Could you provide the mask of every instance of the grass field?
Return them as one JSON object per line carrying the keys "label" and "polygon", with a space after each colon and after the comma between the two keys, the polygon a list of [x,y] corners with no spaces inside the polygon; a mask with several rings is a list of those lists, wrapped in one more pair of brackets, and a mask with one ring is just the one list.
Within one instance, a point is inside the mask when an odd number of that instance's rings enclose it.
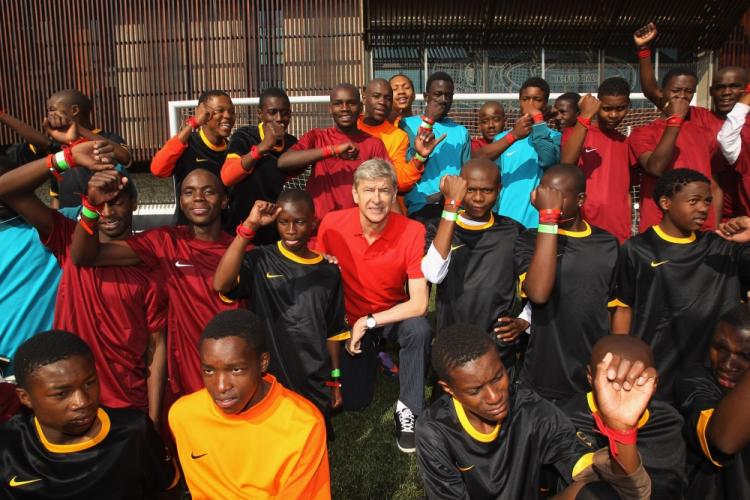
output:
{"label": "grass field", "polygon": [[398,380],[379,373],[377,377],[375,397],[369,408],[359,412],[344,412],[333,417],[335,440],[330,446],[330,463],[332,475],[332,495],[335,500],[354,499],[423,499],[424,495],[417,467],[416,454],[405,454],[398,449],[395,441],[394,406],[398,396]]}

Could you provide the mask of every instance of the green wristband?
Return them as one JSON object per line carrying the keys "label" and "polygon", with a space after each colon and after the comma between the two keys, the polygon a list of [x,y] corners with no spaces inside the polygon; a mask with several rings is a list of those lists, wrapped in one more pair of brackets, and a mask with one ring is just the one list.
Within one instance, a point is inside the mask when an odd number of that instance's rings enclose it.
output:
{"label": "green wristband", "polygon": [[540,224],[538,227],[538,233],[550,234],[554,234],[554,235],[558,234],[558,226],[556,225],[544,224]]}
{"label": "green wristband", "polygon": [[428,158],[423,156],[417,152],[415,152],[414,158],[418,160],[419,162],[424,163],[426,162]]}
{"label": "green wristband", "polygon": [[54,159],[57,166],[58,170],[63,171],[68,170],[70,167],[66,161],[65,159],[65,155],[63,151],[60,151],[56,153],[55,152]]}
{"label": "green wristband", "polygon": [[340,378],[341,374],[341,372],[340,368],[336,368],[336,369],[331,370],[331,378],[336,379]]}
{"label": "green wristband", "polygon": [[83,205],[81,212],[82,215],[88,219],[97,220],[99,219],[99,215],[97,212],[93,211],[88,208],[84,206]]}
{"label": "green wristband", "polygon": [[458,219],[458,215],[456,212],[452,212],[444,210],[443,210],[440,217],[448,221],[454,222]]}

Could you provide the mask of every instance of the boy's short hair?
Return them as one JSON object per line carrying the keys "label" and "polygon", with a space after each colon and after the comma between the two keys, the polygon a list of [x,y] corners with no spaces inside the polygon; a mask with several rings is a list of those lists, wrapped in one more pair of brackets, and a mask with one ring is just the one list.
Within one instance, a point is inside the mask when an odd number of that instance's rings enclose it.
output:
{"label": "boy's short hair", "polygon": [[266,100],[272,98],[279,98],[284,100],[287,104],[291,104],[290,103],[289,97],[283,89],[276,87],[270,87],[262,91],[259,96],[259,107],[263,107]]}
{"label": "boy's short hair", "polygon": [[91,113],[93,106],[91,99],[80,91],[76,89],[66,89],[54,93],[50,98],[61,98],[66,101],[70,105],[77,105],[81,113],[87,116]]}
{"label": "boy's short hair", "polygon": [[26,340],[18,349],[13,359],[13,368],[18,386],[24,389],[28,389],[29,379],[37,369],[50,364],[76,356],[85,356],[93,359],[92,351],[86,342],[79,337],[69,332],[61,330],[49,330],[37,334]]}
{"label": "boy's short hair", "polygon": [[207,102],[210,98],[215,97],[225,97],[231,100],[231,98],[225,91],[216,89],[211,89],[213,90],[208,90],[204,91],[199,95],[198,99],[198,103],[201,104]]}
{"label": "boy's short hair", "polygon": [[252,349],[257,356],[267,351],[266,344],[266,329],[262,320],[254,313],[245,309],[237,309],[239,310],[226,311],[219,313],[210,320],[204,329],[200,337],[199,345],[207,339],[221,339],[234,336],[242,338]]}
{"label": "boy's short hair", "polygon": [[[426,92],[428,92],[433,82],[438,81],[447,81],[453,84],[454,83],[452,77],[447,73],[442,71],[438,71],[429,75],[428,79],[425,86]],[[413,89],[413,84],[412,87]]]}
{"label": "boy's short hair", "polygon": [[550,175],[563,175],[573,179],[575,188],[578,194],[585,192],[586,186],[586,178],[584,173],[577,165],[565,164],[558,164],[551,167],[546,170],[543,177]]}
{"label": "boy's short hair", "polygon": [[484,355],[489,351],[496,348],[495,342],[483,329],[476,325],[464,324],[455,324],[439,330],[432,347],[431,356],[432,365],[439,378],[446,382],[450,381],[450,372],[455,369],[468,363]]}
{"label": "boy's short hair", "polygon": [[276,204],[280,206],[283,203],[304,203],[309,209],[311,214],[315,214],[314,204],[311,196],[306,190],[296,189],[290,189],[282,192],[277,199]]}
{"label": "boy's short hair", "polygon": [[394,79],[398,77],[402,77],[408,80],[409,84],[411,85],[412,89],[416,91],[412,79],[405,74],[403,73],[397,73],[389,78],[388,82],[390,83]]}
{"label": "boy's short hair", "polygon": [[573,92],[566,92],[559,96],[555,101],[565,101],[570,103],[577,113],[579,109],[578,104],[581,98],[580,94]]}
{"label": "boy's short hair", "polygon": [[519,91],[519,96],[523,91],[523,90],[530,87],[534,87],[539,88],[543,90],[545,99],[547,100],[549,99],[550,89],[548,82],[540,77],[530,77],[523,83]]}
{"label": "boy's short hair", "polygon": [[599,86],[597,92],[598,97],[607,96],[625,96],[629,97],[631,91],[630,86],[624,78],[618,77],[612,77],[604,80]]}
{"label": "boy's short hair", "polygon": [[688,76],[692,77],[697,81],[699,80],[697,74],[693,70],[688,67],[683,67],[674,68],[667,72],[662,79],[662,88],[667,87],[670,80],[675,77],[680,76]]}
{"label": "boy's short hair", "polygon": [[663,196],[670,198],[682,190],[685,185],[695,182],[703,182],[710,185],[710,181],[706,176],[699,172],[690,168],[673,169],[668,171],[658,178],[655,184],[653,192],[653,198],[658,204],[658,200]]}

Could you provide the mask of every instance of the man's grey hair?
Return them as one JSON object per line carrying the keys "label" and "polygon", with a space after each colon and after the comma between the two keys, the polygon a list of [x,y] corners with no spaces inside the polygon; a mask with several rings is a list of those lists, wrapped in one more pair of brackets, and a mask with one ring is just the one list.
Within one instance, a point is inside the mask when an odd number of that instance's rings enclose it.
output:
{"label": "man's grey hair", "polygon": [[386,178],[390,180],[395,189],[397,186],[397,179],[395,171],[390,162],[383,159],[376,158],[363,161],[354,173],[354,185],[355,190],[361,181],[371,181]]}

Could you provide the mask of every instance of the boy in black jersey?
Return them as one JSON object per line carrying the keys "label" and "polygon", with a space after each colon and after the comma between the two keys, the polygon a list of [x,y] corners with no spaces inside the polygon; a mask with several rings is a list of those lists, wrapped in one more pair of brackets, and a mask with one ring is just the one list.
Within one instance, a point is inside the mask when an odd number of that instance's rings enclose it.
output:
{"label": "boy in black jersey", "polygon": [[[323,256],[308,249],[308,241],[315,228],[314,208],[309,193],[299,190],[288,190],[279,196],[278,205],[258,200],[219,263],[214,278],[214,289],[231,299],[249,299],[250,308],[264,320],[268,332],[271,357],[269,372],[277,377],[282,384],[308,398],[327,418],[330,406],[339,407],[342,401],[339,379],[339,341],[350,337],[346,323],[341,276],[337,266],[326,261]],[[247,247],[258,228],[275,222],[281,238],[276,244],[257,247],[246,253]]]}
{"label": "boy in black jersey", "polygon": [[438,225],[428,223],[426,240],[429,244],[425,257],[422,261],[422,270],[428,281],[437,284],[437,330],[456,323],[477,324],[496,337],[501,349],[504,364],[510,369],[515,363],[516,339],[530,326],[525,320],[515,317],[514,313],[520,312],[521,304],[517,296],[516,279],[512,263],[515,242],[523,227],[514,220],[491,212],[499,196],[500,176],[496,165],[488,159],[473,159],[462,166],[461,176],[444,176],[440,183],[440,191],[447,203]]}
{"label": "boy in black jersey", "polygon": [[716,233],[699,231],[708,215],[712,199],[709,180],[698,172],[687,168],[668,171],[657,180],[653,195],[663,214],[661,222],[623,244],[618,268],[617,306],[612,323],[612,332],[630,334],[646,341],[653,350],[660,379],[656,398],[672,402],[674,380],[680,370],[705,360],[710,340],[710,334],[721,315],[740,302],[740,274],[746,274],[750,260],[750,249],[745,245],[738,245],[721,238]]}
{"label": "boy in black jersey", "polygon": [[587,391],[586,368],[590,358],[593,344],[609,332],[608,299],[612,294],[618,251],[618,243],[615,237],[582,219],[580,209],[585,200],[585,179],[581,169],[571,165],[557,165],[547,170],[539,186],[532,194],[532,202],[539,211],[540,228],[521,233],[516,243],[515,252],[516,273],[520,278],[523,295],[528,297],[532,307],[531,324],[531,335],[520,377],[544,398],[554,400],[569,397],[576,393]]}
{"label": "boy in black jersey", "polygon": [[179,478],[179,474],[151,422],[143,412],[132,409],[110,409],[99,406],[99,386],[92,353],[84,341],[69,332],[54,330],[40,333],[26,341],[18,350],[13,362],[18,384],[17,392],[22,404],[30,410],[22,412],[0,427],[0,497],[12,499],[33,498],[107,499],[111,498],[132,499],[152,497],[158,492],[172,488]]}
{"label": "boy in black jersey", "polygon": [[[432,347],[432,362],[445,392],[417,421],[416,431],[418,460],[428,498],[465,499],[473,498],[516,499],[535,499],[540,497],[540,470],[543,465],[554,466],[565,484],[575,483],[564,490],[569,499],[589,480],[607,481],[625,498],[649,498],[651,482],[641,464],[635,444],[634,429],[654,390],[655,376],[653,369],[621,364],[609,352],[597,367],[594,383],[602,431],[614,427],[631,436],[626,445],[620,436],[614,448],[595,452],[585,441],[577,438],[575,428],[556,407],[522,385],[510,384],[494,341],[478,326],[457,324],[440,331]],[[629,389],[623,385],[630,380]]]}
{"label": "boy in black jersey", "polygon": [[[652,481],[652,496],[654,500],[683,498],[686,486],[685,469],[685,444],[682,435],[683,418],[670,404],[652,399],[638,422],[638,446],[644,466]],[[620,358],[622,363],[633,365],[639,364],[645,368],[654,367],[653,353],[646,343],[639,339],[625,335],[609,335],[602,338],[594,345],[587,376],[591,386],[596,376],[596,368],[608,351]],[[578,436],[587,439],[597,449],[608,446],[607,438],[597,431],[593,413],[598,411],[598,404],[593,391],[578,394],[568,399],[555,403],[571,421],[576,428]]]}
{"label": "boy in black jersey", "polygon": [[[257,126],[251,125],[239,128],[232,134],[227,150],[227,155],[221,170],[222,182],[229,188],[229,213],[224,227],[227,232],[233,232],[235,227],[245,220],[256,200],[261,200],[275,203],[282,190],[286,177],[277,166],[278,157],[297,143],[297,138],[287,132],[292,113],[288,96],[281,88],[270,88],[262,91],[259,97],[258,117],[260,122]],[[253,240],[257,244],[272,244],[279,240],[279,235],[274,225],[261,227]]]}
{"label": "boy in black jersey", "polygon": [[173,176],[175,189],[175,217],[179,224],[187,224],[187,221],[181,213],[179,205],[180,187],[184,178],[192,171],[199,168],[208,170],[219,178],[227,153],[227,143],[236,119],[235,109],[229,95],[220,90],[208,90],[199,95],[196,116],[188,118],[183,128],[162,147],[153,158],[150,167],[152,174],[158,177],[168,177]]}
{"label": "boy in black jersey", "polygon": [[747,417],[750,413],[750,310],[746,304],[739,304],[723,315],[716,328],[709,349],[710,364],[695,365],[684,372],[675,386],[676,405],[685,417],[685,433],[688,445],[688,459],[689,499],[731,499],[750,498],[750,428],[747,424]]}

